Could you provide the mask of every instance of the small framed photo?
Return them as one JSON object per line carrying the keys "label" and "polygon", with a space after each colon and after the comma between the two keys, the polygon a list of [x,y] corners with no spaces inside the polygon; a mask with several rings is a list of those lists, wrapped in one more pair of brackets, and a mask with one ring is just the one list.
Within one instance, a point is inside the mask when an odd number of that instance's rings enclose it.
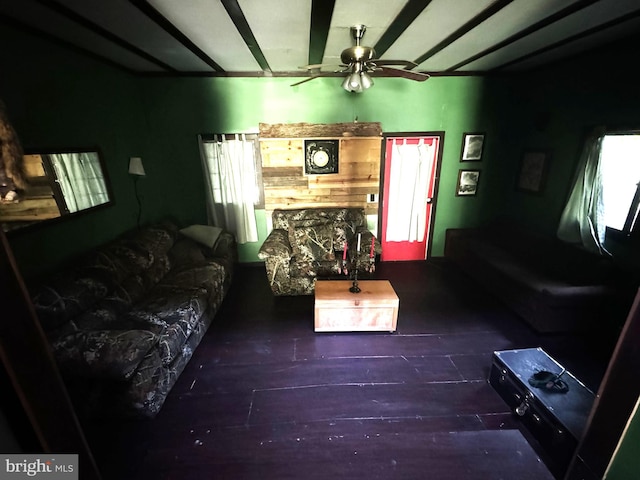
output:
{"label": "small framed photo", "polygon": [[457,185],[456,190],[456,196],[473,196],[477,194],[478,184],[479,182],[480,170],[468,170],[461,169],[459,172]]}
{"label": "small framed photo", "polygon": [[544,150],[532,150],[530,151],[525,151],[522,157],[518,174],[516,188],[521,191],[533,193],[540,193],[544,187],[546,179],[549,161],[549,152]]}
{"label": "small framed photo", "polygon": [[485,135],[484,133],[464,133],[463,138],[461,152],[461,161],[478,161],[482,160],[483,149],[484,145]]}

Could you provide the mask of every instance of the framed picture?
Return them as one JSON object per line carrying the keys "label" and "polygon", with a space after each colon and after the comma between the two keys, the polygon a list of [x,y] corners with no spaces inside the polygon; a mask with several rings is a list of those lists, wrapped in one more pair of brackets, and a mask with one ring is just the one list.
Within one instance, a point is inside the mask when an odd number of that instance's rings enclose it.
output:
{"label": "framed picture", "polygon": [[456,190],[456,196],[472,196],[476,195],[479,182],[480,170],[468,170],[460,169],[459,172],[457,185]]}
{"label": "framed picture", "polygon": [[542,150],[525,151],[522,157],[518,174],[516,186],[518,190],[526,192],[537,193],[541,192],[544,187],[548,168],[549,158],[549,152]]}
{"label": "framed picture", "polygon": [[461,153],[461,161],[480,161],[482,158],[485,135],[484,133],[464,133],[463,137]]}

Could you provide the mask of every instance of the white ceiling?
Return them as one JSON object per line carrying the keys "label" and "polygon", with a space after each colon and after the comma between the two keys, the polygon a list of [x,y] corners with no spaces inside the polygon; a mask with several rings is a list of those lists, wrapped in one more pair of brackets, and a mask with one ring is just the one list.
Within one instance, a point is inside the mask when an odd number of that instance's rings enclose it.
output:
{"label": "white ceiling", "polygon": [[135,73],[154,74],[261,76],[306,76],[308,72],[299,68],[310,63],[338,64],[342,50],[352,45],[350,26],[363,23],[367,28],[362,44],[376,48],[379,58],[410,60],[419,64],[414,70],[435,74],[460,74],[521,71],[534,68],[640,32],[640,0],[170,0],[0,0],[0,23],[28,29]]}

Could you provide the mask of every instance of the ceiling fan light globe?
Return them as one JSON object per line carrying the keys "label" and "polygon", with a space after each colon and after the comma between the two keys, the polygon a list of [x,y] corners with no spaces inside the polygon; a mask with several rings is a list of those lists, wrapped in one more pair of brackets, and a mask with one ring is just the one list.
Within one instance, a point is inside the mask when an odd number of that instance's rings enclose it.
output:
{"label": "ceiling fan light globe", "polygon": [[373,79],[372,78],[368,73],[364,72],[362,73],[361,74],[360,82],[361,84],[363,89],[367,89],[374,85]]}
{"label": "ceiling fan light globe", "polygon": [[347,85],[346,89],[349,91],[358,93],[363,91],[363,88],[360,75],[359,73],[354,72],[347,77],[346,84]]}

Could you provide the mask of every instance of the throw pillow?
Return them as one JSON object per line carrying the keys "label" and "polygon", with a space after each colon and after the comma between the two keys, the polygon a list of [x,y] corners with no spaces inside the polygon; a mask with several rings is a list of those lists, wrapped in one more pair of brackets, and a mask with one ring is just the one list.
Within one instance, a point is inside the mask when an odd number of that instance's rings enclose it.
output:
{"label": "throw pillow", "polygon": [[326,224],[321,225],[317,225],[298,227],[294,227],[290,229],[290,239],[294,255],[299,259],[305,261],[315,261],[317,262],[331,260],[335,260],[333,238],[334,231],[332,225]]}
{"label": "throw pillow", "polygon": [[213,248],[218,239],[219,236],[223,229],[219,227],[203,225],[192,225],[182,229],[179,232],[184,236],[204,245],[210,248]]}

